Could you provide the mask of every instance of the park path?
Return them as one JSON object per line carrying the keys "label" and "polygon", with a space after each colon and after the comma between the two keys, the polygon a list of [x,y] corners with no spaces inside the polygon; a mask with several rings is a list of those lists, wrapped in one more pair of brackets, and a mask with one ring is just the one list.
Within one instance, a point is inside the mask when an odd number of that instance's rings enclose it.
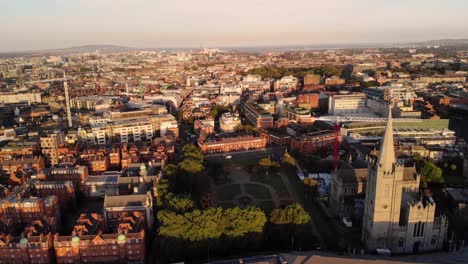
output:
{"label": "park path", "polygon": [[[225,201],[218,201],[217,198],[217,189],[227,185],[234,184],[239,184],[240,188],[240,194],[230,201],[238,205],[238,198],[244,196],[250,197],[254,200],[254,204],[259,204],[259,202],[273,201],[276,207],[280,207],[280,199],[274,188],[267,184],[262,183],[258,182],[252,182],[250,179],[250,174],[243,170],[243,168],[239,166],[230,166],[225,168],[229,171],[231,182],[227,184],[220,185],[216,185],[214,181],[210,181],[213,187],[212,190],[213,197],[216,197],[216,202],[211,203],[213,206],[217,206],[218,202],[227,202]],[[250,194],[246,191],[245,184],[255,184],[260,185],[266,188],[270,192],[271,199],[261,199],[255,198],[255,195]]]}
{"label": "park path", "polygon": [[292,197],[294,201],[301,203],[300,199],[297,194],[297,193],[291,185],[290,181],[288,177],[285,173],[281,172],[277,173],[280,175],[282,180],[286,187],[289,193]]}

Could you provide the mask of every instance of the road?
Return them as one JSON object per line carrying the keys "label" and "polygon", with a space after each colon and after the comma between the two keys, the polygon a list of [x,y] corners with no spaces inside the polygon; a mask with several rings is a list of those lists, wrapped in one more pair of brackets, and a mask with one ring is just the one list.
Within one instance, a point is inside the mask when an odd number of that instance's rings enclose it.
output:
{"label": "road", "polygon": [[276,147],[271,147],[260,149],[254,149],[239,151],[220,153],[204,154],[205,160],[212,161],[216,161],[227,160],[224,158],[228,155],[229,155],[233,158],[229,159],[234,161],[241,158],[243,159],[246,158],[261,158],[272,155],[283,155],[285,151],[286,147],[282,146],[274,146]]}

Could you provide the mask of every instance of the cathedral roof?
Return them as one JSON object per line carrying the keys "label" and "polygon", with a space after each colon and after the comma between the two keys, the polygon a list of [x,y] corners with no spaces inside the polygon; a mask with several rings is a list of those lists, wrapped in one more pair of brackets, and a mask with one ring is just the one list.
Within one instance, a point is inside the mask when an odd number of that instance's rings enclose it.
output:
{"label": "cathedral roof", "polygon": [[378,161],[377,163],[380,168],[385,172],[389,172],[393,170],[393,165],[396,161],[395,157],[394,144],[393,135],[393,131],[392,116],[391,111],[389,111],[386,128],[385,129],[384,136],[381,145]]}
{"label": "cathedral roof", "polygon": [[340,177],[341,178],[343,183],[361,182],[366,181],[366,180],[368,176],[368,169],[366,168],[352,168],[351,166],[347,166],[338,170],[338,177]]}

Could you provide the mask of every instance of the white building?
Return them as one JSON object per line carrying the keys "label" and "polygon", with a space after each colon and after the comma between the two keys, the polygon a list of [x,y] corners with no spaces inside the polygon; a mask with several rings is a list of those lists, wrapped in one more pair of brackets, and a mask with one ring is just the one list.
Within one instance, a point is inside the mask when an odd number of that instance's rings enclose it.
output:
{"label": "white building", "polygon": [[252,74],[245,76],[242,81],[242,82],[247,83],[249,83],[260,82],[262,79],[261,75],[255,74]]}
{"label": "white building", "polygon": [[28,104],[35,103],[41,103],[42,101],[41,94],[32,92],[30,93],[0,93],[0,103],[13,103],[28,102]]}
{"label": "white building", "polygon": [[367,105],[367,99],[365,94],[357,94],[335,95],[329,97],[329,108],[328,113],[332,115],[344,115],[348,114],[368,112]]}
{"label": "white building", "polygon": [[236,126],[241,124],[241,121],[238,114],[236,113],[223,113],[219,120],[220,126],[221,131],[225,133],[230,133],[235,131],[235,128]]}

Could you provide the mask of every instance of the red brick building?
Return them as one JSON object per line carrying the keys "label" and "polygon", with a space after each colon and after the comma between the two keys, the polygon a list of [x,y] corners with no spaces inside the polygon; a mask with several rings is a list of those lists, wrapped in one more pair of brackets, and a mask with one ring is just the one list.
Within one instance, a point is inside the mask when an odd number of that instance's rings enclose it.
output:
{"label": "red brick building", "polygon": [[[291,150],[296,150],[301,153],[306,154],[313,153],[316,149],[325,148],[333,148],[335,139],[335,132],[331,130],[322,130],[324,131],[312,132],[291,138],[291,144],[290,146]],[[341,143],[341,136],[340,134],[339,139]]]}
{"label": "red brick building", "polygon": [[45,217],[54,217],[59,220],[60,214],[60,207],[57,196],[49,196],[45,198],[39,198],[35,197],[29,198],[25,198],[9,197],[0,201],[0,219],[8,218],[17,223],[29,223],[34,220],[41,219]]}
{"label": "red brick building", "polygon": [[42,263],[46,264],[54,262],[53,239],[53,234],[55,231],[54,224],[55,226],[55,218],[53,217],[42,220],[38,220],[32,221],[30,226],[26,227],[24,233],[19,237],[14,237],[9,234],[7,235],[0,235],[0,263]]}
{"label": "red brick building", "polygon": [[76,202],[76,195],[74,186],[71,181],[48,181],[44,182],[40,181],[36,181],[33,185],[34,190],[39,197],[45,197],[53,195],[57,197],[62,210],[67,208],[74,207]]}
{"label": "red brick building", "polygon": [[90,220],[85,216],[81,216],[74,229],[72,236],[55,236],[54,243],[57,263],[132,263],[144,263],[146,253],[144,225],[142,224],[143,218],[140,214],[129,214],[121,217],[119,225],[115,233],[109,234],[102,234],[102,217],[99,215],[92,215]]}
{"label": "red brick building", "polygon": [[5,174],[11,174],[16,172],[19,170],[24,170],[26,171],[31,170],[35,172],[39,172],[41,169],[45,168],[45,160],[40,156],[34,156],[36,157],[25,158],[23,157],[19,158],[15,158],[11,160],[5,160],[0,162],[0,170],[3,170]]}
{"label": "red brick building", "polygon": [[75,188],[79,187],[82,182],[84,182],[89,175],[87,166],[75,166],[77,167],[65,168],[53,168],[44,170],[45,176],[45,177],[49,182],[49,180],[54,181],[70,181],[74,184]]}
{"label": "red brick building", "polygon": [[319,94],[311,93],[306,93],[304,94],[299,94],[297,97],[296,102],[298,107],[303,107],[309,109],[318,109],[319,107]]}
{"label": "red brick building", "polygon": [[198,145],[203,153],[214,153],[236,151],[253,149],[262,148],[266,147],[267,141],[267,137],[260,134],[248,133],[233,133],[235,134],[213,136],[215,137],[200,138],[198,141]]}

